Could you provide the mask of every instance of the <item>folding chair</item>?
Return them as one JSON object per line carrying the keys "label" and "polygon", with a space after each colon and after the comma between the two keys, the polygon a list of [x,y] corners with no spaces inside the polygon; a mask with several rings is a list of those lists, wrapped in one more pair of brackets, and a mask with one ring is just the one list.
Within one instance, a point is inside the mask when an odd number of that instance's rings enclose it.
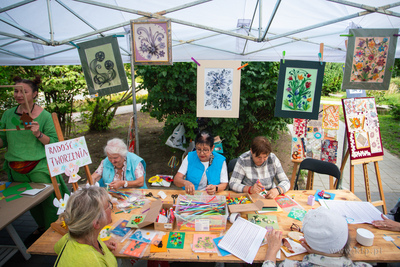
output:
{"label": "folding chair", "polygon": [[[306,190],[312,190],[313,188],[314,172],[322,174],[326,174],[330,176],[330,189],[338,189],[339,187],[340,176],[341,176],[339,168],[335,164],[328,162],[310,158],[308,158],[301,161],[299,169],[295,181],[294,190],[298,190],[298,181],[300,173],[302,169],[308,170],[308,176]],[[331,183],[332,179],[331,177],[335,177],[336,179],[335,183]]]}

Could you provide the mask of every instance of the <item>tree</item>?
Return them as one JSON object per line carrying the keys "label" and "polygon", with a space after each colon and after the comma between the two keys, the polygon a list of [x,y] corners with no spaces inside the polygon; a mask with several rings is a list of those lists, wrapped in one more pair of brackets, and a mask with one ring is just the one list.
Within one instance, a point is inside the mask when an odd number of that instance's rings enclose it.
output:
{"label": "tree", "polygon": [[[227,157],[232,158],[249,149],[251,141],[256,135],[263,135],[273,139],[277,139],[281,131],[286,129],[286,125],[289,119],[274,117],[275,100],[276,100],[279,64],[271,62],[249,62],[248,66],[241,71],[240,115],[238,119],[228,118],[207,118],[207,128],[215,136],[219,135],[223,141],[224,150]],[[185,127],[187,140],[194,139],[198,126],[196,114],[197,66],[193,63],[174,63],[174,66],[138,66],[135,73],[142,78],[143,82],[139,87],[148,90],[149,94],[144,107],[144,111],[150,111],[150,115],[161,121],[165,121],[163,140],[166,140],[178,123],[183,122]]]}

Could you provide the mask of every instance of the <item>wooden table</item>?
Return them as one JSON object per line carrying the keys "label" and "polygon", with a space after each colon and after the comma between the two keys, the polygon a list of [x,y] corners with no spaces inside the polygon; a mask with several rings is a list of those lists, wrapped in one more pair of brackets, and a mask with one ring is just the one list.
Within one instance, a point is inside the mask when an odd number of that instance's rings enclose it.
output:
{"label": "wooden table", "polygon": [[[51,184],[48,184],[49,186],[37,194],[33,196],[22,195],[23,197],[8,202],[4,199],[0,200],[0,230],[6,227],[6,229],[16,245],[17,246],[8,246],[0,245],[0,267],[19,250],[25,259],[28,260],[31,256],[27,251],[26,247],[13,226],[12,227],[12,222],[27,211],[34,207],[40,203],[48,197],[55,190]],[[37,183],[30,183],[32,188],[42,188],[46,185]],[[17,185],[22,183],[13,183],[7,188]],[[1,192],[0,196],[4,196]]]}
{"label": "wooden table", "polygon": [[[396,233],[388,231],[379,230],[370,225],[366,224],[357,225],[353,224],[349,224],[350,236],[350,246],[351,250],[350,257],[353,261],[378,262],[400,262],[400,252],[394,244],[383,239],[384,234],[391,235],[400,246],[400,233]],[[154,253],[150,253],[148,248],[142,259],[152,260],[173,261],[188,261],[193,262],[197,261],[204,262],[242,262],[239,258],[232,256],[221,257],[214,253],[196,253],[192,252],[191,247],[193,240],[193,233],[203,233],[201,232],[186,232],[184,245],[184,249],[170,249],[166,252]],[[32,254],[55,255],[53,248],[54,244],[61,238],[61,235],[50,228],[27,251]],[[375,233],[374,246],[370,247],[366,247],[362,246],[356,242],[356,229],[361,227],[369,230]],[[301,226],[301,222],[287,216],[287,211],[268,213],[277,216],[280,229],[285,237],[290,230],[290,226],[295,223]],[[299,190],[297,191],[289,191],[286,195],[293,197],[302,206],[307,210],[321,206],[317,203],[312,207],[307,204],[307,199],[309,195],[315,195],[315,190],[304,191]],[[339,200],[360,201],[360,199],[348,190],[327,190],[327,192],[334,192],[336,195],[335,200]],[[254,262],[263,262],[266,253],[267,245],[260,247]],[[168,196],[163,203],[172,202],[171,194],[183,194],[184,190],[172,190],[162,189]],[[127,258],[129,256],[118,253],[129,240],[119,244],[115,252],[115,256],[121,258]],[[133,211],[129,214],[122,213],[113,215],[114,222],[122,218],[127,219],[131,218]],[[149,192],[156,196],[160,189],[148,189],[142,191],[146,194]],[[293,260],[302,260],[305,254],[294,256],[289,258]],[[229,191],[219,193],[219,195],[238,194]],[[252,195],[253,201],[258,198],[258,195]],[[281,260],[285,259],[284,253],[281,253]],[[227,229],[232,225],[228,221]],[[147,228],[152,229],[153,225]],[[118,210],[114,207],[114,212]],[[136,213],[141,213],[138,209]],[[224,233],[214,233],[219,235]],[[149,199],[154,200],[151,196]],[[246,218],[245,214],[241,215]]]}

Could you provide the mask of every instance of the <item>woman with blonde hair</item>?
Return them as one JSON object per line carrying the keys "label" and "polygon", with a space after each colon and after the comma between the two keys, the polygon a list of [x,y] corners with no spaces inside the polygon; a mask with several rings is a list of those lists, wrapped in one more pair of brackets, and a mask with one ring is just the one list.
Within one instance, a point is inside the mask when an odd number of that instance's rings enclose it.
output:
{"label": "woman with blonde hair", "polygon": [[92,176],[95,182],[98,181],[100,186],[104,187],[107,185],[112,189],[132,187],[147,189],[145,179],[146,173],[145,169],[146,165],[145,161],[134,153],[128,152],[127,146],[122,139],[115,138],[108,141],[104,151],[107,156],[107,158],[103,160],[98,168]]}
{"label": "woman with blonde hair", "polygon": [[111,223],[111,214],[113,207],[108,194],[104,188],[93,186],[76,191],[72,194],[67,203],[66,210],[60,216],[68,227],[68,233],[65,235],[55,244],[54,249],[58,256],[54,266],[117,266],[117,260],[110,250],[115,250],[117,244],[111,239],[105,242],[101,241],[99,234],[102,229],[107,225]]}

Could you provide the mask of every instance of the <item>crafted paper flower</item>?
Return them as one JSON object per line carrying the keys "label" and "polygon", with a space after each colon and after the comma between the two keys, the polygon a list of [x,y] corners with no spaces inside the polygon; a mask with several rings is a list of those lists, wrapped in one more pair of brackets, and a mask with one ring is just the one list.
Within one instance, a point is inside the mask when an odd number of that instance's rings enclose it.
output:
{"label": "crafted paper flower", "polygon": [[74,164],[70,164],[70,166],[65,170],[65,174],[70,177],[68,183],[74,183],[78,181],[81,177],[77,174],[79,170],[79,168],[78,166]]}
{"label": "crafted paper flower", "polygon": [[58,200],[56,197],[53,201],[53,205],[56,207],[58,207],[57,215],[59,215],[63,212],[64,212],[65,209],[69,198],[69,195],[67,194],[65,194],[63,199]]}

